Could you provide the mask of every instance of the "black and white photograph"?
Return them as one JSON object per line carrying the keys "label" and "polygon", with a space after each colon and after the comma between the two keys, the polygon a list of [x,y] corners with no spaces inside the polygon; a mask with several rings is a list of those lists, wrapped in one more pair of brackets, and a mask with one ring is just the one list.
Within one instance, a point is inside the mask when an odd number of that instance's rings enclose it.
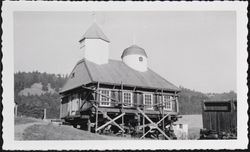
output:
{"label": "black and white photograph", "polygon": [[71,3],[67,9],[64,3],[55,3],[18,3],[21,5],[12,5],[5,3],[3,10],[8,8],[3,17],[3,108],[3,138],[6,142],[4,146],[8,149],[132,149],[232,149],[247,148],[247,95],[246,72],[247,68],[246,7],[246,2],[218,3],[214,5],[201,3],[174,5],[177,9],[158,3],[120,3]]}

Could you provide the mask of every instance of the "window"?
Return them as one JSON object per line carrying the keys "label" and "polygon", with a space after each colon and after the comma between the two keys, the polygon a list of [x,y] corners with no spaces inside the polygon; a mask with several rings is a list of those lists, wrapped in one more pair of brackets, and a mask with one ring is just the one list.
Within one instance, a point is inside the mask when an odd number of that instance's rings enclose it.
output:
{"label": "window", "polygon": [[164,110],[172,110],[172,97],[170,96],[164,95],[163,98],[163,102]]}
{"label": "window", "polygon": [[153,109],[153,99],[152,94],[144,94],[144,100],[145,108],[148,109]]}
{"label": "window", "polygon": [[143,57],[139,57],[139,61],[142,62],[143,61]]}
{"label": "window", "polygon": [[110,106],[111,105],[111,101],[110,98],[106,98],[111,96],[111,91],[109,90],[101,90],[100,93],[101,93],[100,98],[100,105],[103,106]]}
{"label": "window", "polygon": [[132,106],[133,103],[132,98],[132,93],[128,92],[124,92],[123,95],[123,102],[125,105],[123,106],[128,107]]}

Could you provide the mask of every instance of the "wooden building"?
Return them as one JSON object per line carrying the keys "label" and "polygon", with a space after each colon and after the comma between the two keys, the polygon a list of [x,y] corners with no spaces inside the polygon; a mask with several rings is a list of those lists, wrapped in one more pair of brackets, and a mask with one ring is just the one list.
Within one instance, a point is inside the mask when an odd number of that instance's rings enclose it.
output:
{"label": "wooden building", "polygon": [[203,101],[202,108],[203,128],[207,129],[208,130],[212,130],[218,132],[232,132],[233,130],[236,131],[237,129],[237,100],[220,100],[218,101],[214,100],[210,100],[212,101],[206,100],[208,101]]}
{"label": "wooden building", "polygon": [[143,134],[142,138],[155,128],[168,139],[170,138],[165,131],[165,126],[171,124],[178,119],[178,94],[180,89],[156,73],[147,66],[148,58],[145,50],[137,45],[132,45],[124,50],[121,56],[121,60],[112,60],[108,58],[110,41],[95,22],[87,31],[79,42],[83,53],[83,59],[77,62],[69,77],[69,78],[60,92],[61,96],[61,103],[60,118],[75,126],[79,125],[84,128],[88,128],[94,132],[101,132],[104,130],[109,130],[116,133],[120,131],[124,134],[132,130],[126,128],[143,129]]}

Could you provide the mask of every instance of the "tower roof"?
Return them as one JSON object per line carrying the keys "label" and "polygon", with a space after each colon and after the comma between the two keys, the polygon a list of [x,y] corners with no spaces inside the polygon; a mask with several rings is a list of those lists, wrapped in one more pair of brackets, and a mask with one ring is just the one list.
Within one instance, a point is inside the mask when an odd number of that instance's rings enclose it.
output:
{"label": "tower roof", "polygon": [[111,42],[110,41],[105,35],[102,31],[100,27],[95,23],[93,23],[85,33],[82,38],[81,38],[79,42],[83,41],[85,39],[101,39],[107,42]]}
{"label": "tower roof", "polygon": [[129,47],[124,50],[121,57],[122,58],[125,56],[135,54],[142,55],[146,57],[147,57],[147,55],[144,49],[136,45],[133,45]]}

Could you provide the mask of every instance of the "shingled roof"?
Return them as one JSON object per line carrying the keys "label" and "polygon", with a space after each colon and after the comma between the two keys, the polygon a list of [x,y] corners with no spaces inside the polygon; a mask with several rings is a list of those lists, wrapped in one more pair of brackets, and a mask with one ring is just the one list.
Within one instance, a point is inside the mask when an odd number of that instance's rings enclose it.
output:
{"label": "shingled roof", "polygon": [[105,41],[110,42],[110,41],[105,35],[100,28],[96,23],[93,23],[90,27],[85,33],[81,39],[78,41],[81,42],[85,39],[101,39]]}
{"label": "shingled roof", "polygon": [[76,65],[70,75],[69,78],[61,90],[60,93],[94,82],[99,82],[105,84],[109,84],[120,85],[122,81],[124,86],[134,86],[138,87],[147,88],[161,89],[166,90],[179,91],[179,88],[174,85],[163,78],[153,71],[149,69],[145,72],[140,72],[133,69],[129,67],[124,63],[122,61],[114,60],[109,60],[109,64],[98,65],[85,59],[81,59]]}

